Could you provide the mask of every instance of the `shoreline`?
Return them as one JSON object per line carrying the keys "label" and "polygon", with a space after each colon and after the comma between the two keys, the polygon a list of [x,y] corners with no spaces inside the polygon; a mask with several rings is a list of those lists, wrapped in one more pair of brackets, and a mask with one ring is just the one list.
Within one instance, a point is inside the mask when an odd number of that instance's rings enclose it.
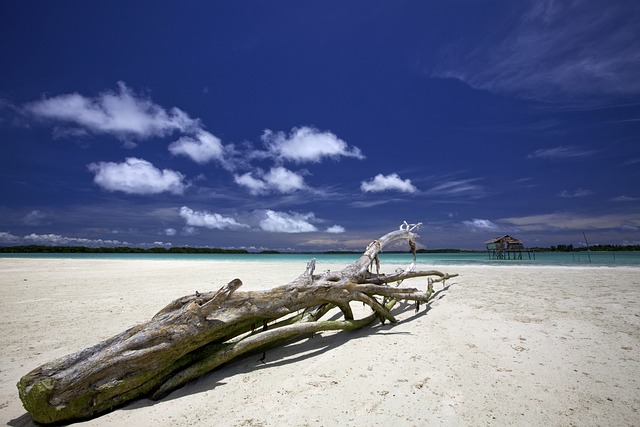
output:
{"label": "shoreline", "polygon": [[[414,314],[413,305],[401,304],[394,310],[399,324],[378,324],[354,332],[324,333],[268,351],[265,366],[250,355],[209,374],[157,402],[142,399],[80,425],[102,426],[107,424],[166,425],[210,425],[212,421],[228,426],[327,425],[442,425],[499,424],[556,425],[581,424],[637,425],[640,421],[640,361],[636,355],[640,347],[640,267],[482,265],[418,264],[418,268],[461,274],[431,304],[431,308]],[[237,276],[245,282],[241,290],[253,290],[287,284],[304,271],[304,264],[289,262],[251,262],[248,269],[239,269],[241,262],[229,261],[50,259],[0,259],[0,285],[3,295],[0,323],[3,351],[0,357],[0,421],[15,426],[33,426],[19,400],[15,384],[25,373],[50,360],[83,349],[148,319],[170,301],[193,292],[216,289]],[[342,269],[344,264],[318,263],[318,271]],[[425,278],[406,280],[403,286],[425,287]],[[390,272],[404,264],[382,263],[382,272]]]}

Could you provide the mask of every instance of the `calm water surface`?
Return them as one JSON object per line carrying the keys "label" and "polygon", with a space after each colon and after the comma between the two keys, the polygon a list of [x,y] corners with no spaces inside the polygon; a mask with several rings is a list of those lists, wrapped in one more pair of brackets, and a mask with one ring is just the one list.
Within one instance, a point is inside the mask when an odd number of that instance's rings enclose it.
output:
{"label": "calm water surface", "polygon": [[[445,265],[516,265],[549,266],[640,266],[640,252],[591,252],[545,252],[535,253],[535,259],[529,259],[525,253],[522,260],[491,260],[485,252],[463,253],[440,253],[418,254],[418,263],[424,267],[430,264]],[[80,254],[48,254],[44,253],[30,254],[0,254],[0,258],[63,259],[93,259],[154,260],[227,261],[250,262],[294,262],[303,264],[312,258],[316,258],[318,263],[335,263],[346,264],[354,262],[359,258],[359,254],[231,254]],[[407,264],[411,262],[411,254],[381,253],[381,262]]]}

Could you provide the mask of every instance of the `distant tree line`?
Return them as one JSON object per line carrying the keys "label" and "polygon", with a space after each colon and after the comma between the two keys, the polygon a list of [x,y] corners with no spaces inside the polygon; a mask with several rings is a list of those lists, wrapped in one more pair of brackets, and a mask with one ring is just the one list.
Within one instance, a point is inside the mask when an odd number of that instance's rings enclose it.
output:
{"label": "distant tree line", "polygon": [[581,246],[576,248],[571,244],[566,245],[562,244],[557,245],[548,248],[530,248],[533,250],[541,252],[578,252],[587,251],[587,249],[591,251],[640,251],[640,245],[590,245],[589,247]]}
{"label": "distant tree line", "polygon": [[205,248],[197,247],[173,247],[169,248],[159,247],[148,248],[130,247],[97,247],[99,248],[80,246],[57,246],[35,245],[26,245],[22,246],[0,247],[0,253],[126,253],[181,254],[244,254],[249,253],[247,250],[239,249]]}
{"label": "distant tree line", "polygon": [[[146,253],[155,254],[250,254],[248,250],[241,249],[205,248],[201,247],[173,247],[169,248],[159,247],[148,248],[130,247],[103,247],[67,246],[27,245],[18,246],[0,247],[0,253],[97,253],[142,254]],[[586,247],[575,247],[571,244],[566,245],[561,244],[549,247],[536,247],[528,249],[539,252],[570,252],[587,251]],[[588,249],[592,251],[640,251],[640,245],[591,245]],[[463,253],[484,252],[481,250],[449,249],[419,249],[416,253]],[[298,252],[302,254],[357,254],[361,252],[343,251],[322,251],[317,252]],[[257,253],[264,254],[279,254],[283,252],[274,250],[265,250]],[[406,253],[406,251],[388,251],[385,253]]]}

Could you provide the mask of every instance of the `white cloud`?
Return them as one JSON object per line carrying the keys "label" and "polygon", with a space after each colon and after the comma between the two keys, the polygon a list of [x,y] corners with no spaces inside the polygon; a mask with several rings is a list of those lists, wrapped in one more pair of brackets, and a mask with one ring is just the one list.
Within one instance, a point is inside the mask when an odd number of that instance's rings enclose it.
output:
{"label": "white cloud", "polygon": [[241,175],[234,175],[234,181],[239,185],[246,187],[254,195],[267,193],[272,191],[284,194],[291,193],[300,190],[306,189],[306,185],[303,177],[299,174],[280,166],[271,168],[269,172],[265,174],[260,171],[257,171],[258,178],[254,177],[252,171]]}
{"label": "white cloud", "polygon": [[95,174],[94,181],[99,186],[108,191],[121,191],[130,194],[156,194],[164,192],[168,192],[174,194],[182,194],[187,186],[184,182],[184,177],[181,173],[168,169],[161,170],[155,167],[148,161],[141,159],[130,157],[122,163],[104,162],[92,163],[88,165],[89,170]]}
{"label": "white cloud", "polygon": [[306,188],[305,187],[305,182],[301,175],[298,174],[283,167],[270,168],[269,174],[268,172],[263,178],[270,188],[272,188],[281,193],[289,193]]}
{"label": "white cloud", "polygon": [[96,247],[107,246],[111,247],[116,246],[132,246],[132,243],[115,240],[92,239],[68,237],[56,234],[38,234],[32,233],[23,237],[24,241],[30,244],[57,245],[76,245],[92,247]]}
{"label": "white cloud", "polygon": [[10,244],[18,243],[20,239],[19,237],[14,235],[9,232],[0,232],[0,242],[3,243],[12,243]]}
{"label": "white cloud", "polygon": [[[640,67],[640,41],[637,24],[640,20],[640,11],[634,2],[603,2],[599,0],[565,1],[535,0],[530,2],[512,2],[506,10],[507,15],[496,15],[496,21],[488,21],[483,33],[449,46],[444,51],[434,76],[459,79],[472,87],[499,93],[507,93],[526,98],[550,101],[561,101],[579,97],[593,97],[640,93],[640,81],[637,77],[637,71]],[[511,16],[514,8],[519,16]]]}
{"label": "white cloud", "polygon": [[46,224],[45,220],[47,215],[39,210],[34,210],[29,213],[23,217],[22,222],[27,225],[36,226]]}
{"label": "white cloud", "polygon": [[632,197],[624,195],[619,196],[615,197],[614,197],[610,199],[611,201],[616,202],[629,202],[636,201],[640,200],[640,198],[636,197]]}
{"label": "white cloud", "polygon": [[577,159],[592,156],[596,152],[591,150],[584,150],[579,148],[567,146],[559,146],[554,148],[544,149],[539,149],[535,151],[527,156],[530,159],[536,159],[538,158],[548,160],[554,160]]}
{"label": "white cloud", "polygon": [[463,221],[463,224],[468,227],[478,231],[495,231],[500,229],[500,227],[491,221],[486,219],[473,219],[469,221]]}
{"label": "white cloud", "polygon": [[265,210],[262,214],[262,218],[260,221],[260,227],[263,231],[283,233],[301,233],[317,231],[317,228],[311,223],[315,218],[312,212],[304,214],[292,212],[291,213],[279,212],[271,210]]}
{"label": "white cloud", "polygon": [[[24,108],[27,112],[41,118],[64,122],[84,128],[94,133],[110,134],[122,139],[144,139],[155,136],[164,136],[176,131],[190,133],[200,128],[199,120],[190,118],[187,113],[175,107],[168,111],[146,98],[138,97],[128,88],[124,82],[118,82],[118,91],[106,91],[93,98],[88,98],[76,93],[66,94],[44,99],[26,104]],[[74,129],[75,133],[81,132]]]}
{"label": "white cloud", "polygon": [[54,139],[76,139],[76,140],[85,138],[90,135],[88,131],[82,128],[69,127],[71,128],[57,126],[53,128],[52,135]]}
{"label": "white cloud", "polygon": [[224,152],[223,146],[218,138],[206,131],[200,130],[193,136],[184,136],[169,145],[169,151],[174,155],[183,155],[188,157],[199,164],[204,164],[214,160],[222,160]]}
{"label": "white cloud", "polygon": [[196,227],[190,226],[186,226],[184,227],[183,228],[183,234],[189,236],[196,235],[198,234],[198,230]]}
{"label": "white cloud", "polygon": [[327,233],[336,234],[344,233],[346,231],[344,227],[338,225],[334,225],[332,226],[327,228],[326,231]]}
{"label": "white cloud", "polygon": [[381,174],[376,175],[371,181],[363,181],[361,184],[361,190],[364,192],[379,192],[392,190],[411,193],[416,192],[417,188],[413,185],[412,186],[410,179],[402,180],[397,173],[395,173],[385,176]]}
{"label": "white cloud", "polygon": [[168,228],[164,230],[164,234],[167,236],[175,236],[177,233],[175,229],[173,228]]}
{"label": "white cloud", "polygon": [[251,194],[255,195],[260,194],[267,192],[267,183],[260,179],[253,177],[251,172],[248,172],[242,175],[234,175],[234,181],[239,185],[243,186],[247,188]]}
{"label": "white cloud", "polygon": [[572,191],[564,190],[559,193],[558,192],[558,197],[567,198],[574,198],[585,197],[593,194],[593,191],[586,189],[579,188],[578,190]]}
{"label": "white cloud", "polygon": [[424,194],[428,195],[437,196],[464,197],[469,198],[480,198],[485,196],[486,194],[484,187],[474,183],[480,179],[474,178],[472,179],[465,179],[444,181],[425,191]]}
{"label": "white cloud", "polygon": [[592,229],[610,229],[630,227],[635,228],[640,226],[640,215],[634,214],[609,214],[588,216],[569,213],[552,213],[553,214],[530,215],[532,216],[503,218],[498,221],[502,222],[512,224],[523,230],[532,231],[565,229],[581,231]]}
{"label": "white cloud", "polygon": [[220,230],[227,229],[233,229],[248,228],[248,225],[237,222],[234,218],[229,217],[225,217],[217,213],[211,213],[207,211],[195,211],[185,206],[182,206],[179,212],[180,216],[185,220],[188,226],[199,227],[204,227],[210,229],[216,229]]}
{"label": "white cloud", "polygon": [[283,132],[274,132],[270,130],[265,130],[261,138],[266,145],[270,154],[282,159],[301,163],[306,162],[319,162],[324,158],[328,158],[351,157],[359,159],[365,158],[358,147],[349,147],[347,143],[332,133],[327,131],[323,132],[310,127],[293,128],[288,136]]}

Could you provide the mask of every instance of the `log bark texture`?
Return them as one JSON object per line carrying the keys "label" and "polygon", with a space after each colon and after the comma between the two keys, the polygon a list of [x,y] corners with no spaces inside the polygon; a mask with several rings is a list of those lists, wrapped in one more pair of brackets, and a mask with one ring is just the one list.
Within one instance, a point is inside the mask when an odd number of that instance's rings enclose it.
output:
{"label": "log bark texture", "polygon": [[[152,319],[93,346],[38,367],[21,378],[17,386],[24,406],[35,421],[43,424],[92,418],[139,397],[147,396],[158,399],[186,383],[243,354],[258,351],[284,342],[300,334],[330,330],[349,330],[361,328],[379,318],[383,321],[397,322],[390,310],[397,300],[429,301],[433,293],[432,283],[456,276],[434,271],[415,271],[415,240],[418,236],[414,231],[420,224],[410,225],[405,222],[398,230],[391,232],[372,242],[356,262],[339,271],[315,274],[315,259],[309,262],[305,271],[296,279],[285,285],[261,291],[237,291],[242,284],[241,279],[234,279],[218,291],[185,296],[174,301],[158,312]],[[387,244],[403,239],[408,241],[414,260],[408,268],[389,274],[381,274],[378,255]],[[408,278],[429,276],[426,290],[388,286]],[[362,302],[372,308],[372,315],[355,320],[349,302]],[[342,311],[345,320],[320,320],[334,306]]]}

